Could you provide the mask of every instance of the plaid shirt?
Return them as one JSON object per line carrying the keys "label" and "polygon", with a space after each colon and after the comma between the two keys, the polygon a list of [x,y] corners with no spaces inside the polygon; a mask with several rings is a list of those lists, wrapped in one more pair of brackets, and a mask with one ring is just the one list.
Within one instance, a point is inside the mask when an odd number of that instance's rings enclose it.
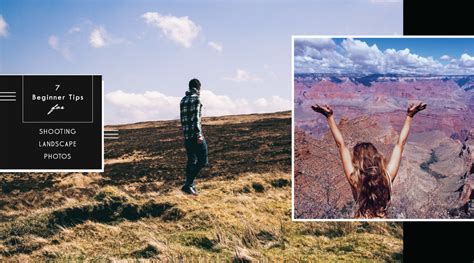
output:
{"label": "plaid shirt", "polygon": [[202,136],[201,119],[201,111],[202,105],[198,94],[194,91],[188,91],[182,99],[180,103],[180,116],[182,128],[185,139],[198,138],[196,137]]}

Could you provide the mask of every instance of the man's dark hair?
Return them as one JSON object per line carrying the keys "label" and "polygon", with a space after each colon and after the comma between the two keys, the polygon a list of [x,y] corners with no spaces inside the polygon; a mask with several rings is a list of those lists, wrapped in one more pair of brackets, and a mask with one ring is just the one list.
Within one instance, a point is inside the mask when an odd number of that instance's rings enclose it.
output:
{"label": "man's dark hair", "polygon": [[193,79],[189,81],[189,89],[196,88],[194,89],[200,90],[201,86],[201,84],[199,80],[197,79]]}

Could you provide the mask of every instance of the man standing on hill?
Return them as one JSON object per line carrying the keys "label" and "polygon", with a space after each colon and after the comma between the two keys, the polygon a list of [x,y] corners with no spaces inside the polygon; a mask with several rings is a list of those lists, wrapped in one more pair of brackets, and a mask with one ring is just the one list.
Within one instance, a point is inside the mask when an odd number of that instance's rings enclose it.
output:
{"label": "man standing on hill", "polygon": [[186,94],[182,99],[180,103],[180,118],[185,141],[185,145],[187,156],[186,175],[186,179],[185,183],[181,189],[184,193],[188,194],[197,195],[197,190],[194,181],[197,175],[202,168],[208,164],[208,151],[207,144],[202,132],[201,121],[201,113],[202,105],[200,99],[200,92],[201,84],[198,79],[192,79],[189,83],[189,89]]}

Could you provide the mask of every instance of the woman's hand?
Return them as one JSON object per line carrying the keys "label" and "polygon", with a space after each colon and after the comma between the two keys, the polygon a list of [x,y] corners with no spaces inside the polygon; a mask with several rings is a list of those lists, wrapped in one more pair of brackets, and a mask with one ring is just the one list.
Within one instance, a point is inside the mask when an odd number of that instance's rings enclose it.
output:
{"label": "woman's hand", "polygon": [[310,107],[316,112],[320,113],[326,117],[327,118],[333,115],[333,111],[332,108],[328,105],[321,106],[317,104],[313,105]]}
{"label": "woman's hand", "polygon": [[414,103],[410,104],[407,110],[407,115],[411,117],[414,117],[415,114],[425,109],[426,109],[427,104],[422,102],[418,102],[420,103]]}

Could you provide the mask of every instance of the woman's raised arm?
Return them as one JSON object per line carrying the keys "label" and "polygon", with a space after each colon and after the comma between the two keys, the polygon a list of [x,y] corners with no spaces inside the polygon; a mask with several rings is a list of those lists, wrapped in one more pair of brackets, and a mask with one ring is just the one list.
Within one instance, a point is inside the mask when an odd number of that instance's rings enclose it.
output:
{"label": "woman's raised arm", "polygon": [[339,150],[341,160],[342,160],[345,175],[351,185],[355,185],[356,182],[354,180],[351,176],[354,170],[352,163],[352,158],[349,150],[346,146],[344,142],[343,137],[335,121],[333,116],[333,112],[332,108],[328,105],[321,106],[316,104],[311,107],[316,112],[320,113],[326,117],[329,126],[337,146]]}
{"label": "woman's raised arm", "polygon": [[386,169],[392,181],[394,180],[398,172],[400,165],[402,155],[408,136],[410,128],[414,115],[420,111],[424,110],[428,104],[420,102],[416,104],[410,104],[407,110],[407,115],[402,129],[396,144],[392,152],[392,154]]}

